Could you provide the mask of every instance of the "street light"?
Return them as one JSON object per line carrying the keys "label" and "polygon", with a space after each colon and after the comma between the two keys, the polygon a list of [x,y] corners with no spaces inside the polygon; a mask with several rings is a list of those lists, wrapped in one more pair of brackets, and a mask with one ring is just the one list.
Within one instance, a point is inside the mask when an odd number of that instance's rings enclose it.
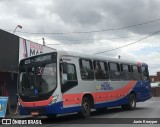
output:
{"label": "street light", "polygon": [[15,34],[15,32],[17,28],[21,28],[22,30],[22,26],[21,25],[17,25],[15,29],[14,30],[13,34]]}

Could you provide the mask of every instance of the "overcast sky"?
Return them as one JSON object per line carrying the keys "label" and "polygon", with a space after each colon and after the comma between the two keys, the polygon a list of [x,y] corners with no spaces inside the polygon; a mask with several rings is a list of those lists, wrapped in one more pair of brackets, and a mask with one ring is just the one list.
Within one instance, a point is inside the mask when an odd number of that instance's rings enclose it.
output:
{"label": "overcast sky", "polygon": [[[42,43],[42,37],[46,38],[45,39],[46,45],[59,49],[69,50],[73,51],[86,52],[92,54],[99,52],[107,51],[121,46],[135,42],[152,34],[160,30],[160,20],[156,20],[160,18],[160,0],[44,0],[0,0],[0,29],[7,30],[12,30],[9,32],[13,33],[13,31],[18,24],[22,25],[23,29],[17,29],[15,34],[35,42]],[[103,55],[118,58],[118,55],[120,55],[122,59],[129,59],[133,60],[146,62],[149,66],[150,74],[156,74],[157,71],[160,71],[160,33],[157,34],[132,45],[122,48],[108,52],[96,55]],[[123,29],[116,29],[138,24],[142,24],[144,25],[140,25]],[[51,34],[32,34],[34,33],[53,33]],[[109,29],[114,29],[116,30],[104,31],[100,31]],[[84,32],[94,31],[96,32],[86,33]],[[150,23],[145,22],[155,21]],[[30,32],[28,33],[22,33],[24,32]],[[54,34],[56,33],[62,33],[60,34]],[[51,44],[57,44],[55,45],[49,45]]]}

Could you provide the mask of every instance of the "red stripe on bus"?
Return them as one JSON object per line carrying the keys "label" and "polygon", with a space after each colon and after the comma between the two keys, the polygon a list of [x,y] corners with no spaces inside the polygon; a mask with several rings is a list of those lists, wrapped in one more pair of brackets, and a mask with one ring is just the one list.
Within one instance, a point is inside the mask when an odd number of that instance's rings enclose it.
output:
{"label": "red stripe on bus", "polygon": [[78,93],[80,94],[63,94],[63,106],[74,105],[81,104],[81,99],[83,95],[83,93]]}
{"label": "red stripe on bus", "polygon": [[[88,93],[91,94],[93,96],[94,102],[95,103],[99,103],[107,101],[113,101],[124,97],[125,96],[132,90],[135,85],[136,81],[130,81],[128,84],[121,88],[116,90],[111,91],[101,92],[100,91],[98,92]],[[80,105],[82,100],[83,95],[86,94],[85,91],[84,93],[72,94],[65,94],[61,95],[63,96],[63,106],[69,106],[76,105]],[[30,107],[41,106],[45,106],[49,105],[49,104],[52,100],[53,96],[52,96],[47,100],[45,100],[33,102],[23,102],[20,98],[20,103],[25,107]]]}
{"label": "red stripe on bus", "polygon": [[[107,101],[112,101],[117,100],[124,97],[132,90],[136,83],[136,81],[131,81],[123,87],[119,89],[111,91],[101,92],[100,91],[98,92],[89,93],[93,96],[94,102],[95,103],[99,103]],[[74,105],[81,104],[82,98],[84,94],[87,94],[85,93],[80,93],[76,94],[63,94],[63,106],[70,106]]]}
{"label": "red stripe on bus", "polygon": [[128,84],[121,88],[116,90],[104,92],[97,92],[93,94],[96,94],[96,98],[94,98],[95,103],[99,103],[107,101],[112,101],[117,100],[124,97],[132,90],[135,85],[136,81],[130,81]]}
{"label": "red stripe on bus", "polygon": [[49,99],[40,101],[28,102],[23,102],[20,98],[20,104],[21,102],[22,106],[27,107],[32,107],[41,106],[45,106],[50,105],[48,104],[52,101],[53,97],[52,95]]}

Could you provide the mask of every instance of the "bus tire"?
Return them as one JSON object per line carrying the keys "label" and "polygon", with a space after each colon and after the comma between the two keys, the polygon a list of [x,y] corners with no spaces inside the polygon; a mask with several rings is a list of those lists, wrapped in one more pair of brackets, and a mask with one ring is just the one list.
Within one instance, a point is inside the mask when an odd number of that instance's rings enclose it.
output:
{"label": "bus tire", "polygon": [[127,104],[122,105],[122,108],[126,110],[134,110],[136,107],[136,98],[134,94],[130,94],[129,99],[129,103]]}
{"label": "bus tire", "polygon": [[84,118],[88,118],[90,116],[91,112],[91,104],[88,98],[86,97],[85,96],[82,100],[81,108],[81,112],[79,112],[79,115]]}

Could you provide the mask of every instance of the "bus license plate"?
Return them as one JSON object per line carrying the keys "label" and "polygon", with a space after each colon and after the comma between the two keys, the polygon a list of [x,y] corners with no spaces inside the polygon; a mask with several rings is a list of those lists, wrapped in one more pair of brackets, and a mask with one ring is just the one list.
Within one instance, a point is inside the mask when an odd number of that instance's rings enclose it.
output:
{"label": "bus license plate", "polygon": [[39,113],[37,112],[31,112],[31,115],[34,116],[39,115]]}

